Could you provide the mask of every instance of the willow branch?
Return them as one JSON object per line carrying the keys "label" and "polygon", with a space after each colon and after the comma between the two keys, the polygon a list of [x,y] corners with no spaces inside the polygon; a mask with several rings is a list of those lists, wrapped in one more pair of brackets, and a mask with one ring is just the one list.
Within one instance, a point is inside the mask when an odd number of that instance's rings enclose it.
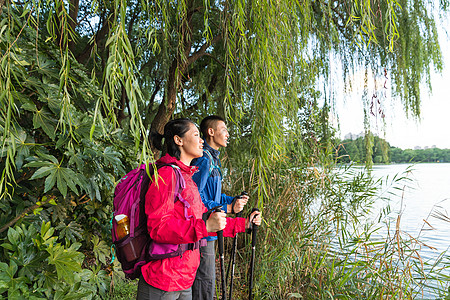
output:
{"label": "willow branch", "polygon": [[199,50],[194,53],[190,56],[188,57],[187,61],[187,65],[189,65],[193,63],[200,58],[206,54],[206,50],[213,44],[214,44],[223,38],[221,34],[217,34],[212,40],[205,43],[201,46]]}
{"label": "willow branch", "polygon": [[[109,35],[112,24],[113,21],[115,17],[115,13],[111,13],[107,15],[102,27],[97,32],[95,35],[94,41],[86,44],[85,48],[82,51],[76,58],[78,62],[82,63],[86,63],[90,57],[91,56],[91,52],[94,46],[99,44],[98,43],[102,40],[106,40],[107,36]],[[106,47],[102,44],[101,47],[103,51],[104,47]]]}
{"label": "willow branch", "polygon": [[205,53],[205,56],[207,56],[211,58],[215,61],[221,66],[225,69],[226,69],[226,67],[224,63],[220,61],[214,56],[209,53]]}

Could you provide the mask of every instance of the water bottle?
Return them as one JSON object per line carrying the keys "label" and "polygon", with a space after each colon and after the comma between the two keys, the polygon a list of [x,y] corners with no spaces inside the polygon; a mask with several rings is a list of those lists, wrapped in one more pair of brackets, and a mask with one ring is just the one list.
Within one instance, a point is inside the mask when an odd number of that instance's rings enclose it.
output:
{"label": "water bottle", "polygon": [[117,237],[119,240],[123,238],[130,233],[129,222],[128,216],[124,214],[114,216],[117,223],[116,231]]}

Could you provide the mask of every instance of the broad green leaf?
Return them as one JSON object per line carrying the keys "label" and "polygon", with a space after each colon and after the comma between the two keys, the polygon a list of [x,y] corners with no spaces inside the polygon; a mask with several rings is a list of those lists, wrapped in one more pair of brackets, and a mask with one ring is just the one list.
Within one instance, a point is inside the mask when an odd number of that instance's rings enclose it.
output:
{"label": "broad green leaf", "polygon": [[68,135],[59,135],[59,139],[58,137],[55,147],[59,149],[65,147],[70,141],[70,136]]}
{"label": "broad green leaf", "polygon": [[110,163],[112,165],[121,167],[122,166],[121,155],[120,153],[112,149],[114,148],[111,147],[106,147],[103,153],[103,156],[106,164]]}
{"label": "broad green leaf", "polygon": [[76,153],[69,153],[65,155],[68,155],[70,158],[68,164],[69,166],[75,164],[77,168],[77,169],[81,171],[83,168],[84,162],[85,164],[84,159],[88,159],[88,157],[83,155],[78,152]]}
{"label": "broad green leaf", "polygon": [[34,208],[33,213],[34,215],[38,215],[43,209],[42,207],[39,207],[35,209]]}
{"label": "broad green leaf", "polygon": [[98,236],[94,236],[92,240],[93,247],[93,251],[96,257],[101,263],[106,264],[106,258],[110,256],[111,251],[110,247],[105,241],[101,241]]}
{"label": "broad green leaf", "polygon": [[[76,125],[75,130],[76,134],[81,138],[85,139],[89,139],[91,127],[92,125],[90,119],[89,121],[83,120],[81,123]],[[97,128],[97,132],[98,134],[98,130]]]}
{"label": "broad green leaf", "polygon": [[9,284],[9,283],[4,281],[0,279],[0,293],[2,294],[8,290]]}
{"label": "broad green leaf", "polygon": [[73,221],[66,225],[65,223],[61,222],[56,228],[56,230],[60,231],[59,237],[64,237],[64,238],[72,243],[77,241],[78,240],[82,240],[83,230],[83,229],[80,225]]}
{"label": "broad green leaf", "polygon": [[11,260],[9,265],[8,265],[5,263],[0,263],[0,280],[8,282],[14,278],[18,270],[18,267],[16,263],[12,260]]}
{"label": "broad green leaf", "polygon": [[59,166],[58,161],[53,156],[49,155],[44,155],[51,160],[56,163],[40,162],[31,162],[25,165],[25,167],[31,167],[35,166],[46,165],[38,169],[33,175],[30,179],[36,179],[48,176],[45,180],[44,193],[45,193],[52,189],[56,183],[59,191],[65,198],[67,194],[67,185],[74,193],[78,194],[78,190],[76,186],[81,184],[76,173],[72,170],[68,168],[64,168]]}
{"label": "broad green leaf", "polygon": [[50,238],[53,234],[55,229],[51,226],[51,222],[42,222],[41,227],[41,231],[40,233],[44,241]]}
{"label": "broad green leaf", "polygon": [[[31,178],[30,179],[32,180],[41,178],[50,174],[51,174],[54,169],[54,165],[50,166],[42,167],[35,171],[35,172]],[[30,166],[32,163],[28,164],[25,166]]]}
{"label": "broad green leaf", "polygon": [[2,245],[1,243],[1,247],[2,247],[8,250],[13,251],[14,249],[14,248],[11,244],[7,243],[3,243]]}
{"label": "broad green leaf", "polygon": [[53,293],[53,290],[60,290],[63,285],[64,287],[64,282],[58,281],[58,277],[56,273],[54,268],[50,269],[49,267],[49,271],[46,271],[42,273],[38,284],[48,291],[47,292],[48,296],[51,297]]}
{"label": "broad green leaf", "polygon": [[64,176],[62,175],[60,170],[58,170],[55,174],[57,178],[57,185],[58,189],[65,198],[67,194],[67,183],[65,180]]}
{"label": "broad green leaf", "polygon": [[51,94],[50,93],[46,100],[50,109],[55,115],[59,115],[61,111],[61,100],[58,94],[54,93]]}
{"label": "broad green leaf", "polygon": [[16,152],[17,150],[16,159],[16,166],[19,170],[21,168],[23,163],[24,159],[30,155],[30,142],[34,142],[30,139],[29,139],[25,131],[24,130],[20,130],[16,136]]}
{"label": "broad green leaf", "polygon": [[19,240],[19,233],[14,228],[10,227],[7,234],[9,242],[14,245],[18,245],[17,244]]}
{"label": "broad green leaf", "polygon": [[29,110],[27,111],[37,112],[36,104],[35,104],[32,102],[27,102],[22,105],[22,109]]}
{"label": "broad green leaf", "polygon": [[35,271],[41,269],[42,269],[43,266],[49,254],[45,251],[41,251],[37,252],[33,251],[31,254],[29,250],[18,273],[19,276],[28,278],[33,281],[40,275]]}
{"label": "broad green leaf", "polygon": [[56,157],[55,156],[44,153],[38,153],[39,157],[44,158],[42,159],[46,159],[50,161],[55,164],[59,164],[59,163]]}
{"label": "broad green leaf", "polygon": [[82,270],[81,265],[84,258],[83,254],[72,249],[64,249],[64,247],[58,244],[50,247],[47,250],[50,255],[48,259],[49,264],[55,265],[59,280],[64,280],[70,284],[73,284],[75,281],[75,272],[79,272]]}
{"label": "broad green leaf", "polygon": [[55,137],[56,129],[56,121],[53,117],[51,113],[44,107],[41,109],[36,111],[34,115],[33,120],[34,127],[35,129],[42,128],[47,135],[52,139],[56,138]]}
{"label": "broad green leaf", "polygon": [[26,167],[36,167],[51,166],[52,164],[52,163],[45,161],[32,161],[23,166]]}
{"label": "broad green leaf", "polygon": [[[44,189],[44,193],[48,192],[55,185],[57,176],[57,171],[54,170],[58,168],[53,167],[49,167],[51,171],[49,172],[50,174],[45,180]],[[65,197],[67,191],[66,190],[62,191],[60,189],[60,191],[63,195]]]}
{"label": "broad green leaf", "polygon": [[11,278],[9,275],[10,274],[9,269],[9,265],[5,263],[1,262],[0,263],[0,282],[9,282]]}
{"label": "broad green leaf", "polygon": [[62,170],[60,171],[62,178],[62,182],[65,182],[73,192],[78,195],[78,191],[76,187],[76,184],[80,184],[79,180],[78,182],[78,177],[76,173],[70,169],[68,168],[62,168]]}

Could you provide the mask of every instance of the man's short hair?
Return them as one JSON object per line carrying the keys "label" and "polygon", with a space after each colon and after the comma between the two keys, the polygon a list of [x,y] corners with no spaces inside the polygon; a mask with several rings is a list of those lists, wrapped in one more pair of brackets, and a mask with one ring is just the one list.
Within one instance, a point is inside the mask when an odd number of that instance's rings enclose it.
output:
{"label": "man's short hair", "polygon": [[223,119],[222,117],[215,115],[211,115],[207,117],[206,117],[201,121],[200,126],[200,130],[202,134],[203,138],[209,137],[208,136],[208,130],[209,128],[213,128],[214,129],[217,123],[217,122],[222,121],[225,123],[224,117]]}

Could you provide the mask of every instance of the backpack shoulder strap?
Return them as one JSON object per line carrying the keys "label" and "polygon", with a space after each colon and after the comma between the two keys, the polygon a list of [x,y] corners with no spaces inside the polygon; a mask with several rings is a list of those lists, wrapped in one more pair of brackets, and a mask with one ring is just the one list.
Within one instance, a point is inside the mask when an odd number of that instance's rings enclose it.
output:
{"label": "backpack shoulder strap", "polygon": [[213,170],[213,169],[217,169],[220,174],[221,177],[222,175],[220,161],[219,159],[219,164],[216,164],[214,159],[212,155],[209,150],[204,150],[204,154],[205,152],[208,157],[209,157],[210,161],[209,175],[210,177]]}
{"label": "backpack shoulder strap", "polygon": [[191,207],[189,203],[182,197],[181,193],[184,189],[186,187],[186,183],[182,175],[179,167],[175,165],[171,165],[175,172],[176,181],[176,185],[175,198],[174,200],[176,203],[177,199],[184,204],[184,213],[186,220],[188,220],[194,216],[188,214],[188,208],[190,208]]}
{"label": "backpack shoulder strap", "polygon": [[214,167],[214,160],[211,154],[208,150],[204,150],[204,153],[209,157],[210,161],[209,176],[210,176]]}
{"label": "backpack shoulder strap", "polygon": [[170,165],[173,169],[175,173],[176,185],[176,190],[179,194],[184,189],[186,185],[185,180],[182,175],[179,167],[175,165],[170,164]]}

